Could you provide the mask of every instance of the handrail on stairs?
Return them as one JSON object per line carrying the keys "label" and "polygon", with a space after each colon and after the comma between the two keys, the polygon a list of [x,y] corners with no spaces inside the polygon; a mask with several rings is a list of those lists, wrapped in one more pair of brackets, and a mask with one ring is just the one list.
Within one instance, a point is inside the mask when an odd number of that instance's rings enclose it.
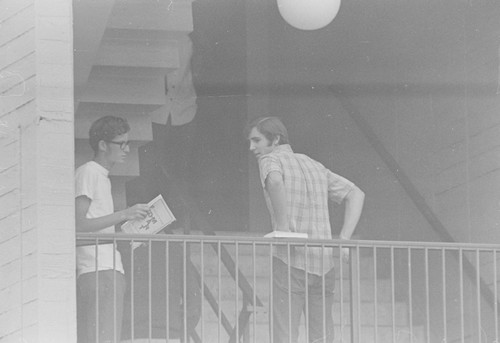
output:
{"label": "handrail on stairs", "polygon": [[[357,126],[380,157],[399,182],[401,186],[420,212],[430,225],[432,229],[436,232],[443,242],[455,242],[453,237],[439,219],[435,213],[418,190],[392,155],[387,149],[368,123],[348,98],[348,96],[341,91],[332,87],[330,89]],[[495,305],[500,306],[500,301],[495,304],[495,296],[493,292],[483,279],[479,277],[479,286],[481,294],[486,302],[493,310]],[[469,278],[475,279],[477,272],[475,267],[468,259],[464,259],[463,262],[465,272]],[[452,254],[458,261],[458,253]]]}
{"label": "handrail on stairs", "polygon": [[[188,216],[205,235],[216,235],[215,231],[198,208],[197,204],[191,198],[186,188],[184,179],[174,180],[174,178],[159,161],[161,161],[157,155],[157,148],[153,149],[154,162],[158,170],[171,189],[173,190],[182,202],[187,211]],[[229,343],[237,342],[236,333],[237,326],[246,327],[250,318],[249,311],[243,306],[235,327],[232,328],[223,311],[220,311],[222,323],[224,328],[230,337]],[[261,307],[264,305],[257,295],[254,296],[254,291],[252,287],[241,271],[238,269],[238,285],[243,294],[243,298],[247,304]],[[231,256],[225,247],[221,246],[219,250],[216,244],[212,244],[213,249],[219,256],[222,262],[233,279],[236,280],[236,266]],[[203,285],[204,294],[216,316],[218,316],[219,310],[218,304],[210,290],[206,285]],[[189,264],[193,267],[197,278],[201,281],[201,277],[191,261],[189,260]],[[244,331],[240,329],[238,335],[240,339]],[[200,339],[195,336],[192,337],[197,341]],[[255,298],[255,304],[252,303]]]}

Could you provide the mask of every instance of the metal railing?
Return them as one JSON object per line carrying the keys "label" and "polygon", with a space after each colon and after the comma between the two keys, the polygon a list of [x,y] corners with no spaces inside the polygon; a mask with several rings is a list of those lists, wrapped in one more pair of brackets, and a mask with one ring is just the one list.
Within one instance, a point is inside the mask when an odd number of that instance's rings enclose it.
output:
{"label": "metal railing", "polygon": [[[333,324],[334,336],[329,342],[391,342],[395,343],[412,342],[499,342],[498,261],[500,245],[408,242],[277,239],[235,236],[85,234],[77,233],[77,244],[114,244],[122,254],[127,282],[121,336],[122,342],[164,342],[169,341],[189,342],[276,342],[273,301],[274,297],[273,280],[276,276],[276,264],[273,260],[273,249],[280,246],[291,252],[314,248],[334,251],[335,261],[335,291],[331,326],[327,321],[327,308],[323,306],[320,330],[324,335]],[[308,291],[304,291],[304,309],[298,329],[298,342],[305,342],[314,329],[307,319],[309,315]],[[281,315],[290,334],[294,329],[292,314]],[[350,253],[349,263],[340,260],[339,248],[348,248]],[[325,297],[325,274],[318,278],[322,291],[319,297]],[[288,290],[295,281],[293,274],[287,274]],[[228,254],[232,263],[223,263],[222,256]],[[136,249],[131,248],[137,243],[146,243]],[[297,295],[288,293],[288,301]]]}

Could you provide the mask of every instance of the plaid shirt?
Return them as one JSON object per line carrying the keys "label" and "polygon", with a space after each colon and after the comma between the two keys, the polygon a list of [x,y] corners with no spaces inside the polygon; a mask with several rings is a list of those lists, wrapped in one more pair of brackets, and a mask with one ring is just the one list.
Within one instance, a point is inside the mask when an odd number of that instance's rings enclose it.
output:
{"label": "plaid shirt", "polygon": [[[352,189],[354,184],[348,180],[330,171],[320,163],[303,154],[294,153],[288,143],[277,147],[270,153],[262,156],[259,160],[260,175],[266,201],[272,219],[273,231],[276,227],[275,217],[270,198],[265,186],[267,176],[272,172],[277,172],[282,175],[286,191],[288,218],[289,216],[289,230],[292,232],[307,233],[310,239],[332,239],[329,217],[328,199],[340,203]],[[314,274],[321,275],[329,271],[334,266],[333,248],[309,247],[307,251],[307,271]],[[290,266],[306,270],[306,261],[305,248],[296,246],[290,249]],[[274,255],[286,263],[289,261],[287,246],[275,246]]]}

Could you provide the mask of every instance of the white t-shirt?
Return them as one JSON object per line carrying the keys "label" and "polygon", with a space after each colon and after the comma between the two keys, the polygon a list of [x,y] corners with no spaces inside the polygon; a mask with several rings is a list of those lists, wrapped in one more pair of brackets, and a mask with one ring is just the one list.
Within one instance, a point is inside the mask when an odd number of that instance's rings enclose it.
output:
{"label": "white t-shirt", "polygon": [[[97,218],[114,213],[114,207],[108,170],[99,164],[93,161],[89,161],[78,168],[75,174],[75,197],[84,196],[88,197],[91,201],[86,218]],[[123,274],[124,272],[120,253],[114,248],[113,244],[98,244],[98,270],[106,270],[115,269]],[[76,248],[77,270],[77,277],[86,272],[96,272],[96,245],[82,246]],[[97,231],[100,233],[115,233],[114,225]]]}

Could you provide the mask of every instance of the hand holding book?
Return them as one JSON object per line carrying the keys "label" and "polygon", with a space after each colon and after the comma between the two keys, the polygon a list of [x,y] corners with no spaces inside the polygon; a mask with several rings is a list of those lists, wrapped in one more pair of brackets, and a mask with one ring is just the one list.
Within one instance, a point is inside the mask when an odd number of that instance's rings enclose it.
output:
{"label": "hand holding book", "polygon": [[[142,219],[129,220],[121,226],[122,231],[126,233],[137,234],[156,234],[177,219],[174,216],[164,200],[161,194],[148,203],[149,208],[146,217]],[[141,245],[143,245],[138,242],[132,245],[134,249]]]}

